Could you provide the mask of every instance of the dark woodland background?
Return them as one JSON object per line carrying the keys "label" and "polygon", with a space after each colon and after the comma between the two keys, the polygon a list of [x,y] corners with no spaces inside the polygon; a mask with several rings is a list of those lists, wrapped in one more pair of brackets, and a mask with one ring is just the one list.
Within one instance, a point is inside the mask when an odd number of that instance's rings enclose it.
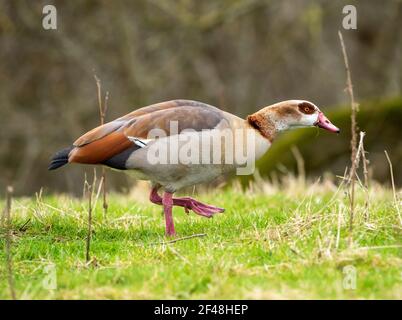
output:
{"label": "dark woodland background", "polygon": [[[312,100],[345,130],[338,136],[310,129],[300,130],[278,140],[278,148],[260,164],[261,172],[267,176],[284,164],[290,171],[296,167],[289,146],[296,144],[305,158],[306,172],[311,175],[321,175],[326,171],[342,175],[348,162],[349,134],[348,96],[345,92],[345,71],[337,31],[342,31],[349,55],[355,92],[360,106],[359,126],[367,132],[367,147],[374,177],[380,181],[389,183],[388,169],[383,150],[387,149],[394,163],[396,179],[400,185],[402,180],[399,168],[402,158],[401,128],[402,112],[401,88],[402,84],[402,1],[395,0],[383,1],[370,0],[358,1],[272,1],[228,1],[155,0],[149,1],[0,1],[0,188],[12,182],[18,194],[31,194],[43,187],[48,191],[80,193],[84,170],[91,171],[90,167],[72,166],[53,172],[47,172],[48,160],[55,151],[69,145],[79,136],[99,123],[97,96],[94,72],[101,79],[103,89],[109,92],[108,121],[137,108],[153,103],[176,98],[200,100],[242,116],[275,102],[295,98]],[[58,30],[42,29],[42,9],[45,4],[55,4],[58,15]],[[342,30],[343,8],[348,3],[357,7],[357,30]],[[133,183],[122,173],[109,173],[109,186],[120,191],[126,189]],[[305,135],[311,136],[306,143]]]}

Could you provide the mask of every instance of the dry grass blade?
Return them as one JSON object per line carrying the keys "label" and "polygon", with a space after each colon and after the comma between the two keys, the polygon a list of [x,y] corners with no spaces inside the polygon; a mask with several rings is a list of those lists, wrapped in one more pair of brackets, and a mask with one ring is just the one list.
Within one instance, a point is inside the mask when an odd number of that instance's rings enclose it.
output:
{"label": "dry grass blade", "polygon": [[396,191],[394,179],[393,168],[392,163],[389,156],[387,151],[385,150],[384,150],[387,160],[389,164],[391,179],[392,189],[393,191],[394,205],[397,212],[400,225],[402,226],[402,220],[400,210],[396,193]]}
{"label": "dry grass blade", "polygon": [[337,249],[339,248],[340,240],[341,225],[342,221],[342,217],[344,208],[343,204],[340,204],[338,208],[338,215],[337,228],[337,232],[335,244],[335,248]]}
{"label": "dry grass blade", "polygon": [[303,184],[304,186],[306,178],[305,169],[305,165],[303,157],[299,150],[296,146],[292,146],[291,149],[291,151],[296,161],[297,165],[298,174],[298,178],[299,182]]}
{"label": "dry grass blade", "polygon": [[94,205],[92,206],[96,207],[97,205],[98,200],[101,192],[102,191],[103,181],[104,177],[102,176],[98,185],[98,187],[95,197]]}
{"label": "dry grass blade", "polygon": [[369,163],[366,157],[366,152],[364,148],[364,141],[363,141],[365,134],[364,132],[360,132],[360,138],[359,149],[361,144],[361,146],[360,153],[362,158],[363,166],[364,183],[364,187],[366,195],[365,204],[365,209],[364,213],[366,222],[370,221],[369,220],[370,214],[370,197],[369,186],[370,188],[369,180],[368,165]]}

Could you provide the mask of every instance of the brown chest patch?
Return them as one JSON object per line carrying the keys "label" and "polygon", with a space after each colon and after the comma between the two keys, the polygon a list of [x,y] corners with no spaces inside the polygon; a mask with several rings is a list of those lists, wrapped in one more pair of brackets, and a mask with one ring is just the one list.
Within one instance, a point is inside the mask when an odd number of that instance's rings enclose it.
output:
{"label": "brown chest patch", "polygon": [[255,129],[260,132],[260,134],[266,138],[271,142],[273,141],[275,133],[275,128],[274,124],[267,119],[264,115],[257,113],[250,115],[247,118],[249,125]]}

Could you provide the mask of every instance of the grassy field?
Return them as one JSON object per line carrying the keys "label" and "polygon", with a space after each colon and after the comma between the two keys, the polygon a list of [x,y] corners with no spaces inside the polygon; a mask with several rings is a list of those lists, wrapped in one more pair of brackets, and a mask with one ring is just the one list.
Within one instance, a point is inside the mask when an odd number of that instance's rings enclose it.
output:
{"label": "grassy field", "polygon": [[[138,190],[129,195],[110,195],[108,219],[103,218],[101,204],[98,200],[93,219],[94,232],[91,245],[91,264],[85,262],[85,241],[87,230],[87,201],[63,195],[13,199],[12,246],[13,269],[17,298],[26,299],[236,299],[310,299],[376,299],[381,298],[402,299],[402,282],[401,227],[391,191],[375,185],[371,190],[369,218],[364,218],[365,193],[360,190],[357,196],[357,206],[352,246],[348,246],[348,211],[344,191],[329,183],[303,185],[295,180],[279,188],[266,183],[259,183],[243,193],[238,187],[198,195],[198,199],[227,208],[226,212],[208,220],[194,214],[186,215],[180,207],[174,210],[177,238],[203,233],[207,235],[171,243],[164,236],[164,222],[160,207],[146,203],[147,191]],[[10,299],[7,281],[5,250],[0,250],[0,299]],[[49,289],[49,275],[56,274],[56,289]],[[1,244],[4,249],[5,240],[3,228],[1,235]]]}

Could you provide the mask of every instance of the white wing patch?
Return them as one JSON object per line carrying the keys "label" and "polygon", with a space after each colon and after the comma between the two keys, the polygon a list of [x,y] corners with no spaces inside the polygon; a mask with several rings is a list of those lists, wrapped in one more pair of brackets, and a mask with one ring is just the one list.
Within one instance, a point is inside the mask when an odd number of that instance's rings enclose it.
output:
{"label": "white wing patch", "polygon": [[141,139],[131,136],[127,136],[128,139],[138,146],[142,148],[146,147],[149,142],[153,140],[151,139]]}

